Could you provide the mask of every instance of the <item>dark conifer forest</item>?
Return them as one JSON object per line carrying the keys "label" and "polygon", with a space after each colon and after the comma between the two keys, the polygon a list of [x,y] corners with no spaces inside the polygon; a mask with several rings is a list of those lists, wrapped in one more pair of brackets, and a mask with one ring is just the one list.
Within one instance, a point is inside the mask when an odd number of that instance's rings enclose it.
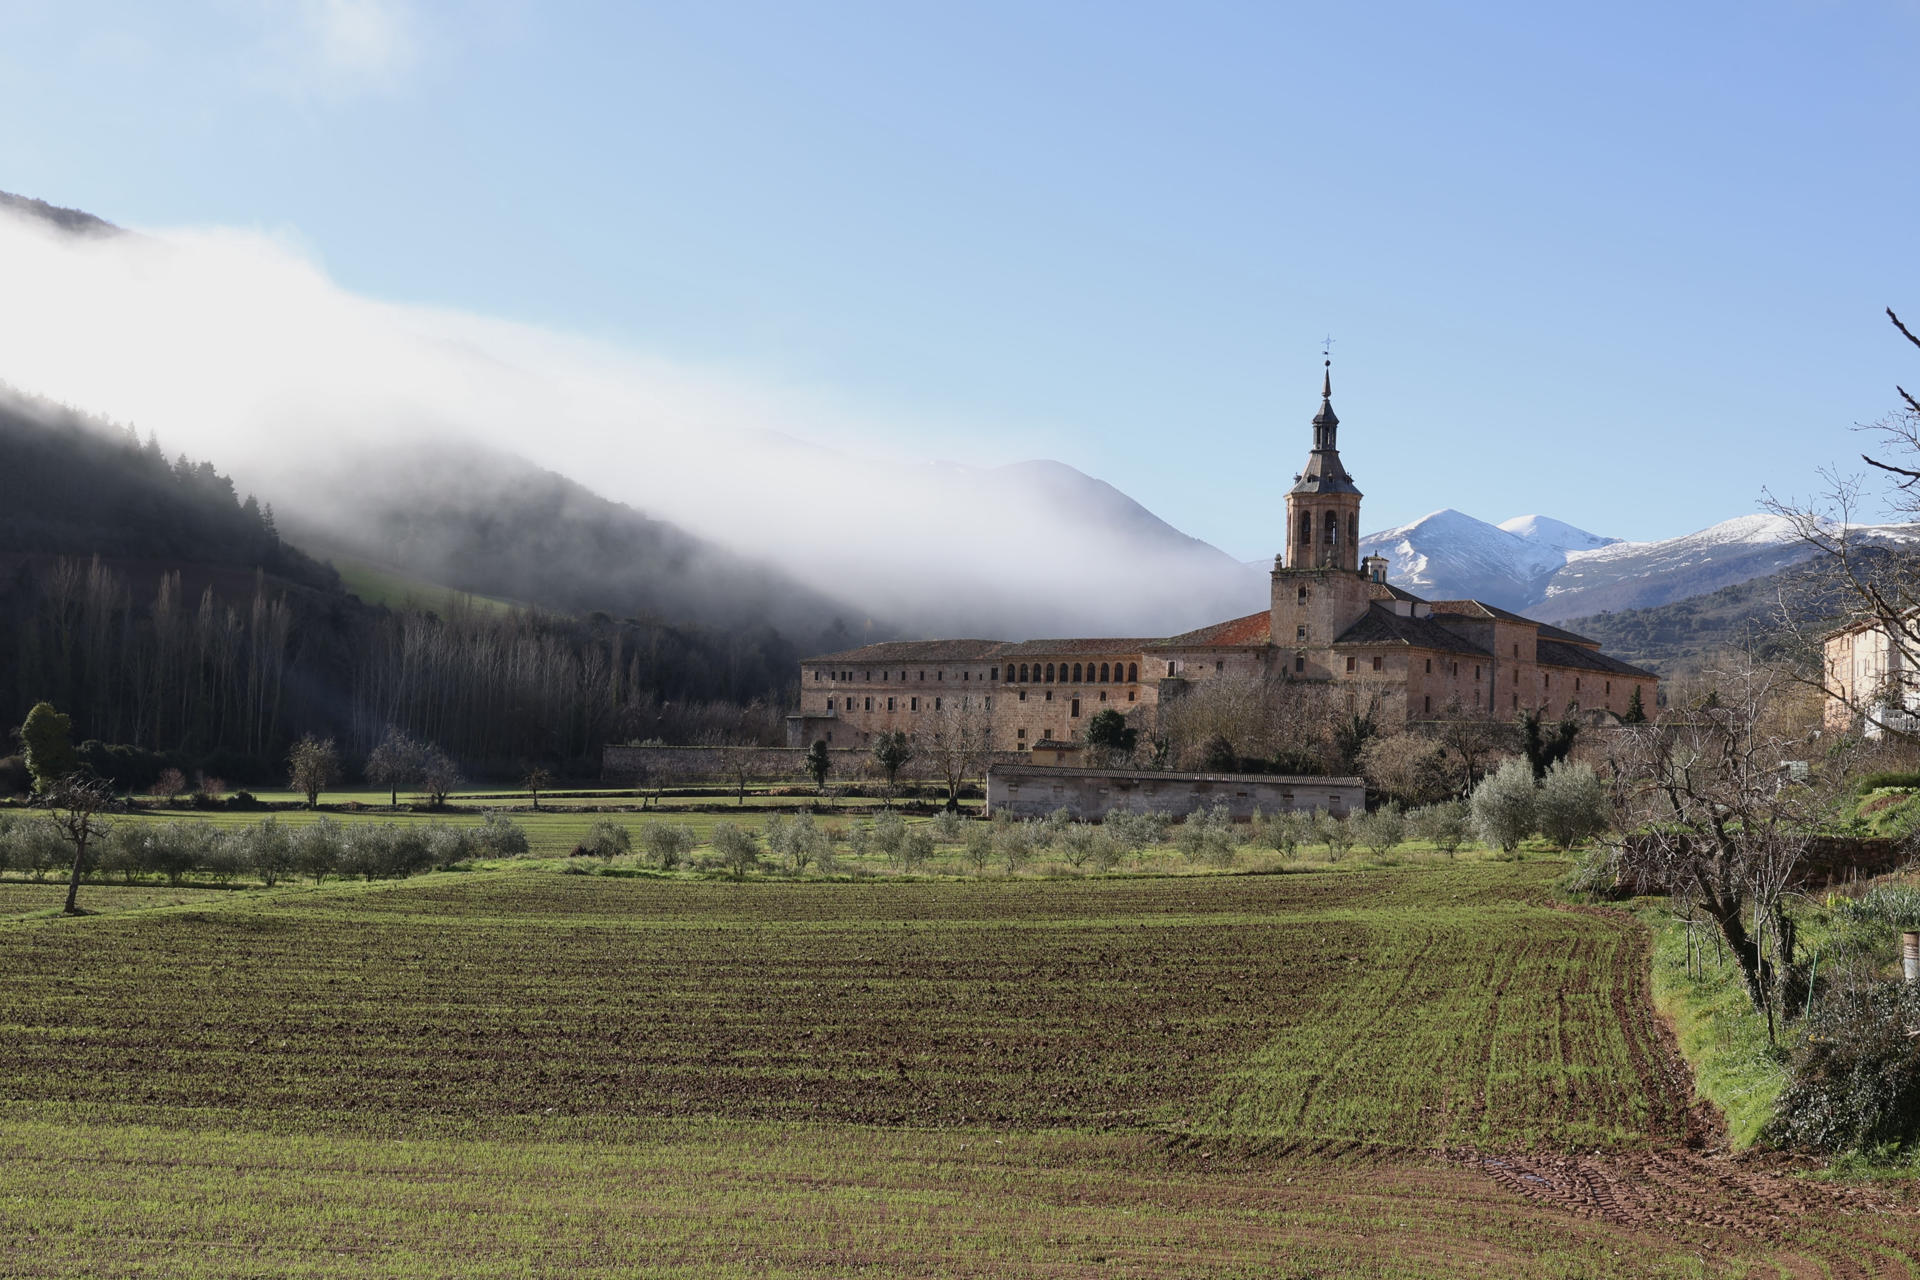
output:
{"label": "dark conifer forest", "polygon": [[723,630],[596,614],[577,617],[452,605],[438,611],[370,606],[344,590],[335,571],[281,538],[270,508],[243,494],[208,461],[166,456],[159,443],[48,403],[0,392],[0,723],[18,725],[32,704],[46,699],[74,715],[76,737],[125,746],[123,772],[156,771],[164,761],[246,783],[273,778],[291,740],[307,732],[334,735],[351,756],[369,751],[391,725],[445,748],[476,774],[510,771],[534,759],[590,770],[602,742],[638,737],[684,739],[769,731],[775,709],[787,699],[798,655],[795,645],[764,625]]}

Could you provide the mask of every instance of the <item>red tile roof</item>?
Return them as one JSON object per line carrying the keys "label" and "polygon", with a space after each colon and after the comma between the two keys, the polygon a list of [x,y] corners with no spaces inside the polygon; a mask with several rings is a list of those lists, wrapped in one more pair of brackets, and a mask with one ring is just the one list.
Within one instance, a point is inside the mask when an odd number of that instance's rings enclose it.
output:
{"label": "red tile roof", "polygon": [[1263,647],[1272,644],[1270,610],[1219,623],[1163,640],[1153,641],[1146,647],[1156,649],[1230,647]]}

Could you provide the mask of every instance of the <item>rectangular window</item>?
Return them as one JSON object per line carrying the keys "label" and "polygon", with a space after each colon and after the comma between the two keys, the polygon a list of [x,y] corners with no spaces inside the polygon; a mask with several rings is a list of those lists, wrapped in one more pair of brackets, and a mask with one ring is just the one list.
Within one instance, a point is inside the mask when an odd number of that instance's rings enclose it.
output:
{"label": "rectangular window", "polygon": [[1026,701],[1027,697],[1027,694],[1025,690],[1021,690],[1018,694],[1018,700],[1022,702]]}
{"label": "rectangular window", "polygon": [[1305,642],[1307,638],[1307,628],[1303,625],[1299,625],[1296,630],[1296,638],[1297,642]]}
{"label": "rectangular window", "polygon": [[1017,738],[1024,740],[1026,737],[1027,732],[1025,728],[1021,728],[1017,730]]}
{"label": "rectangular window", "polygon": [[1423,699],[1423,710],[1428,713],[1431,713],[1431,696],[1425,696]]}
{"label": "rectangular window", "polygon": [[823,673],[819,670],[815,670],[813,674],[816,682],[821,682]]}
{"label": "rectangular window", "polygon": [[1099,701],[1104,702],[1108,700],[1106,692],[1103,691],[1098,694]]}
{"label": "rectangular window", "polygon": [[1053,700],[1053,690],[1047,690],[1045,694],[1045,700],[1049,702]]}
{"label": "rectangular window", "polygon": [[873,700],[870,696],[864,699],[865,704],[864,709],[870,712],[873,710]]}
{"label": "rectangular window", "polygon": [[1605,693],[1610,695],[1611,691],[1611,684],[1610,680],[1605,682]]}
{"label": "rectangular window", "polygon": [[1381,656],[1376,655],[1372,657],[1372,670],[1377,672],[1382,670],[1382,666],[1383,660]]}
{"label": "rectangular window", "polygon": [[1352,672],[1356,670],[1356,663],[1357,661],[1355,656],[1350,655],[1345,658],[1345,671]]}
{"label": "rectangular window", "polygon": [[992,699],[990,695],[984,698],[984,708],[991,711],[992,705]]}
{"label": "rectangular window", "polygon": [[936,712],[942,710],[943,700],[942,698],[936,697],[934,701],[934,709]]}
{"label": "rectangular window", "polygon": [[825,741],[831,744],[832,740],[832,735],[831,731],[828,731],[825,736]]}
{"label": "rectangular window", "polygon": [[990,680],[993,682],[998,682],[999,678],[999,670],[997,666],[990,668]]}
{"label": "rectangular window", "polygon": [[1224,670],[1224,661],[1216,661],[1216,673]]}
{"label": "rectangular window", "polygon": [[896,700],[892,697],[887,697],[887,710],[892,711],[896,709]]}
{"label": "rectangular window", "polygon": [[1137,692],[1129,691],[1129,701],[1132,702],[1137,700]]}
{"label": "rectangular window", "polygon": [[1080,700],[1076,698],[1071,701],[1070,717],[1078,717],[1080,714]]}
{"label": "rectangular window", "polygon": [[1425,659],[1425,673],[1431,674],[1432,670],[1432,658]]}
{"label": "rectangular window", "polygon": [[910,698],[910,711],[918,711],[918,701],[917,697]]}
{"label": "rectangular window", "polygon": [[1474,670],[1474,679],[1478,682],[1481,678],[1481,669],[1480,665],[1476,664]]}

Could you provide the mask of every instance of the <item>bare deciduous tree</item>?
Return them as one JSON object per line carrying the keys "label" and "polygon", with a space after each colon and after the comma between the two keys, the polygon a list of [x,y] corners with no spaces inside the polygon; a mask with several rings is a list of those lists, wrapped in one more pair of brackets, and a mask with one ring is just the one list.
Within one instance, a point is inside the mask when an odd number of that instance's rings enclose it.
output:
{"label": "bare deciduous tree", "polygon": [[369,780],[389,788],[391,806],[397,807],[397,789],[399,785],[418,782],[426,749],[396,727],[389,726],[383,739],[368,756],[365,771]]}
{"label": "bare deciduous tree", "polygon": [[53,827],[73,849],[73,858],[64,909],[67,915],[78,914],[77,892],[93,843],[109,833],[110,825],[100,816],[111,808],[114,801],[109,783],[75,774],[71,774],[52,785],[46,792],[45,801]]}
{"label": "bare deciduous tree", "polygon": [[984,706],[984,699],[962,695],[943,699],[941,708],[935,713],[933,729],[928,742],[928,750],[947,787],[947,808],[958,808],[957,791],[966,779],[983,775],[991,757],[993,722],[992,713]]}
{"label": "bare deciduous tree", "polygon": [[333,738],[320,739],[311,734],[302,736],[293,747],[288,758],[290,786],[303,794],[309,809],[316,808],[318,797],[325,788],[337,781],[340,771],[338,752]]}
{"label": "bare deciduous tree", "polygon": [[1772,1022],[1784,979],[1793,977],[1794,937],[1781,904],[1813,834],[1828,812],[1841,770],[1830,765],[1807,781],[1792,781],[1785,762],[1805,758],[1806,741],[1778,713],[1777,701],[1794,687],[1791,675],[1750,663],[1720,672],[1715,692],[1662,716],[1659,722],[1627,728],[1616,743],[1615,765],[1627,822],[1644,862],[1642,876],[1667,887],[1683,911],[1696,903],[1723,936],[1739,967],[1749,998]]}

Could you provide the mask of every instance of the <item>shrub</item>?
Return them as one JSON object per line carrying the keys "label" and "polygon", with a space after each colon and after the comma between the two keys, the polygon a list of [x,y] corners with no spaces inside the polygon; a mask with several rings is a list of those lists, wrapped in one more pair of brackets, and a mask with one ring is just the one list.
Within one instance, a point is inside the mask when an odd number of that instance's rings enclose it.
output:
{"label": "shrub", "polygon": [[932,833],[924,827],[916,827],[907,831],[901,842],[900,857],[902,864],[909,869],[920,869],[933,857],[935,845]]}
{"label": "shrub", "polygon": [[1033,850],[1031,824],[1011,821],[994,824],[993,847],[995,854],[1003,861],[1007,874],[1012,874],[1031,857]]}
{"label": "shrub", "polygon": [[983,872],[991,860],[994,850],[994,830],[990,824],[976,823],[968,826],[964,836],[963,859],[977,873]]}
{"label": "shrub", "polygon": [[49,818],[37,816],[14,822],[3,838],[5,852],[0,861],[15,869],[27,872],[36,880],[41,880],[54,868],[71,859],[68,847]]}
{"label": "shrub", "polygon": [[1867,1152],[1890,1145],[1908,1148],[1920,1140],[1920,1053],[1916,1052],[1908,1029],[1920,1024],[1920,992],[1896,982],[1880,982],[1841,991],[1819,1006],[1806,1026],[1808,1036],[1794,1049],[1789,1064],[1790,1081],[1777,1102],[1771,1135],[1787,1145],[1818,1152]]}
{"label": "shrub", "polygon": [[1317,810],[1314,815],[1313,828],[1315,841],[1327,847],[1329,860],[1338,861],[1353,847],[1356,833],[1351,823],[1327,810]]}
{"label": "shrub", "polygon": [[960,840],[967,826],[967,820],[956,810],[943,809],[932,822],[932,828],[937,839],[943,842],[952,843]]}
{"label": "shrub", "polygon": [[592,823],[576,851],[607,860],[631,850],[631,835],[623,824],[602,818]]}
{"label": "shrub", "polygon": [[1265,847],[1271,848],[1285,858],[1290,859],[1295,856],[1301,844],[1313,836],[1313,819],[1311,814],[1295,811],[1284,811],[1269,818],[1262,824],[1261,835]]}
{"label": "shrub", "polygon": [[427,852],[426,857],[427,865],[439,869],[451,867],[473,856],[479,847],[472,830],[434,821],[425,827],[423,836]]}
{"label": "shrub", "polygon": [[201,856],[200,867],[216,884],[225,884],[247,869],[247,843],[244,831],[223,832],[212,841]]}
{"label": "shrub", "polygon": [[1102,825],[1119,857],[1136,857],[1146,849],[1164,841],[1171,822],[1170,815],[1163,813],[1110,810],[1105,817]]}
{"label": "shrub", "polygon": [[1446,801],[1423,807],[1410,815],[1410,826],[1415,838],[1430,843],[1437,849],[1452,857],[1469,839],[1472,832],[1469,812],[1466,804],[1459,801]]}
{"label": "shrub", "polygon": [[1204,861],[1216,865],[1229,865],[1233,862],[1237,842],[1229,811],[1224,801],[1218,803],[1210,810],[1194,810],[1181,824],[1174,837],[1176,846],[1190,862]]}
{"label": "shrub", "polygon": [[1374,811],[1355,814],[1351,822],[1355,839],[1377,856],[1382,856],[1406,840],[1407,822],[1397,805],[1388,804]]}
{"label": "shrub", "polygon": [[662,870],[671,870],[682,863],[698,843],[697,835],[689,825],[655,822],[642,828],[640,839],[644,851]]}
{"label": "shrub", "polygon": [[1484,842],[1511,855],[1535,829],[1536,789],[1531,767],[1524,759],[1509,758],[1494,774],[1482,781],[1472,794],[1470,808],[1475,827]]}
{"label": "shrub", "polygon": [[287,831],[270,817],[244,831],[245,862],[251,871],[268,887],[275,885],[279,879],[293,870],[295,865],[295,847]]}
{"label": "shrub", "polygon": [[727,821],[715,824],[710,841],[723,866],[737,878],[743,878],[748,872],[758,869],[760,862],[760,849],[754,834]]}
{"label": "shrub", "polygon": [[513,857],[526,855],[530,848],[529,840],[523,829],[498,811],[488,811],[484,816],[480,827],[472,833],[473,845],[482,856],[501,857]]}
{"label": "shrub", "polygon": [[1065,860],[1074,868],[1080,868],[1093,859],[1097,848],[1103,842],[1103,834],[1099,829],[1085,823],[1075,823],[1068,827],[1061,836],[1060,845]]}
{"label": "shrub", "polygon": [[769,851],[786,861],[790,868],[797,872],[816,862],[832,863],[831,843],[824,832],[816,826],[811,815],[803,813],[789,818],[774,816],[765,825],[765,839]]}
{"label": "shrub", "polygon": [[871,824],[871,846],[891,861],[898,856],[907,831],[906,821],[897,813],[886,811],[878,815]]}
{"label": "shrub", "polygon": [[329,817],[322,817],[316,821],[294,830],[291,839],[294,865],[298,872],[318,881],[328,875],[336,872],[343,844],[339,823]]}
{"label": "shrub", "polygon": [[1539,788],[1536,803],[1536,815],[1541,834],[1563,851],[1584,842],[1605,830],[1610,821],[1607,797],[1591,766],[1583,762],[1563,760],[1551,766]]}
{"label": "shrub", "polygon": [[1060,807],[1049,813],[1045,818],[1036,820],[1033,836],[1033,843],[1036,848],[1053,848],[1073,823],[1072,813],[1066,807]]}

